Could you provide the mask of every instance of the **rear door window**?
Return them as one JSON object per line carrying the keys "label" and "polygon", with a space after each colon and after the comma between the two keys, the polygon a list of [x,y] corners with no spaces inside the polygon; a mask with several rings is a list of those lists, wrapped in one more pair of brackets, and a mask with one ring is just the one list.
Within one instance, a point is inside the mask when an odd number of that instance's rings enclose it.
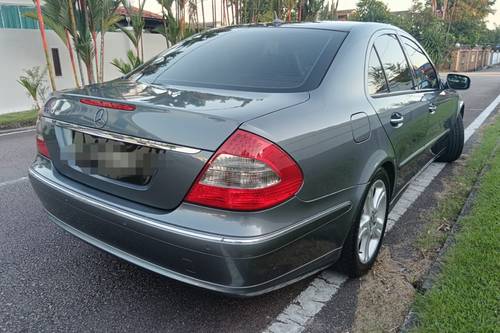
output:
{"label": "rear door window", "polygon": [[407,54],[410,61],[412,65],[416,80],[416,85],[417,89],[437,89],[439,85],[437,74],[435,70],[430,61],[420,47],[414,42],[407,38],[403,37],[402,40]]}
{"label": "rear door window", "polygon": [[368,91],[370,95],[389,92],[387,82],[382,65],[376,51],[374,47],[372,47],[369,57],[368,70],[367,69]]}
{"label": "rear door window", "polygon": [[388,83],[390,92],[406,91],[413,89],[414,85],[411,71],[400,44],[395,35],[391,34],[383,35],[377,38],[375,42],[375,46],[381,61]]}

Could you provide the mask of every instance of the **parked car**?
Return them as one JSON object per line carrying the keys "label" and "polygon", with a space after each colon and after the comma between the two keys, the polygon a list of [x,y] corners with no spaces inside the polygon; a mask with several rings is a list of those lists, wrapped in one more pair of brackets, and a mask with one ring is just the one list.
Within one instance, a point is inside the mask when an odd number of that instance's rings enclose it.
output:
{"label": "parked car", "polygon": [[29,171],[32,184],[52,220],[66,231],[107,252],[162,275],[197,286],[234,295],[251,296],[277,289],[321,270],[340,260],[339,266],[351,276],[360,276],[372,266],[378,254],[385,231],[388,212],[412,178],[433,160],[452,162],[461,155],[464,135],[462,119],[464,104],[455,90],[469,88],[470,78],[450,73],[446,82],[442,81],[425,51],[412,36],[394,26],[371,23],[321,22],[227,27],[201,33],[165,51],[128,76],[106,83],[55,93],[47,103],[38,124],[37,142],[38,154]]}

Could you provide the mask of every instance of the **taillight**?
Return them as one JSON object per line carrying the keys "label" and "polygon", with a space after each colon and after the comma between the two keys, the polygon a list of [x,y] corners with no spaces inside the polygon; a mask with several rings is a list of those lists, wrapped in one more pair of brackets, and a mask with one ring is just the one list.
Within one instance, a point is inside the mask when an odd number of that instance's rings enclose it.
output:
{"label": "taillight", "polygon": [[36,141],[37,149],[40,154],[48,158],[50,158],[50,155],[44,139],[38,136],[37,135]]}
{"label": "taillight", "polygon": [[91,99],[85,98],[80,99],[81,104],[82,103],[88,105],[100,107],[125,111],[133,111],[137,108],[136,107],[135,105],[120,103],[107,101]]}
{"label": "taillight", "polygon": [[40,119],[38,119],[36,126],[36,144],[38,153],[50,159],[50,155],[46,144],[41,131],[41,126]]}
{"label": "taillight", "polygon": [[242,130],[237,130],[217,151],[204,168],[186,197],[187,202],[224,209],[249,211],[260,210],[274,206],[287,200],[297,193],[303,182],[303,176],[301,170],[293,159],[279,147],[264,138]]}

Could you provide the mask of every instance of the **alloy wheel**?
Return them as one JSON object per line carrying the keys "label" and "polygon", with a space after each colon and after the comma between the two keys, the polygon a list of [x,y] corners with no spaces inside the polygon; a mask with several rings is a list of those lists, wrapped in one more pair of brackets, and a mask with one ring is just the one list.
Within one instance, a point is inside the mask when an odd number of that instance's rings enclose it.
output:
{"label": "alloy wheel", "polygon": [[363,210],[360,218],[358,232],[358,256],[361,263],[365,264],[371,261],[377,250],[383,234],[384,226],[387,210],[387,191],[385,183],[379,179],[371,185],[363,205]]}

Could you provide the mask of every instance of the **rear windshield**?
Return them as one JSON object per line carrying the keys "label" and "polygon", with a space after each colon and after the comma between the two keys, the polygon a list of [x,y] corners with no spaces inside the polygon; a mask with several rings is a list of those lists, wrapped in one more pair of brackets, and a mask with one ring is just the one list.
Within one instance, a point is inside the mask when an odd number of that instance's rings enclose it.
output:
{"label": "rear windshield", "polygon": [[305,91],[313,89],[318,86],[347,33],[338,31],[278,27],[239,27],[214,30],[198,35],[181,43],[155,58],[129,77],[142,82],[163,85],[176,85],[256,91]]}

